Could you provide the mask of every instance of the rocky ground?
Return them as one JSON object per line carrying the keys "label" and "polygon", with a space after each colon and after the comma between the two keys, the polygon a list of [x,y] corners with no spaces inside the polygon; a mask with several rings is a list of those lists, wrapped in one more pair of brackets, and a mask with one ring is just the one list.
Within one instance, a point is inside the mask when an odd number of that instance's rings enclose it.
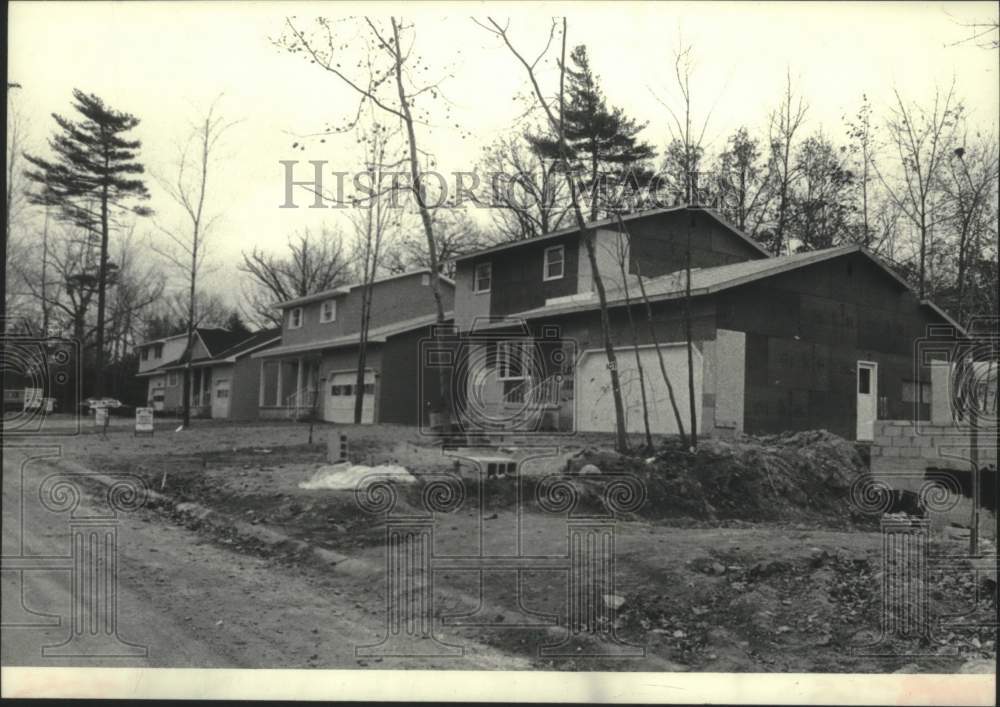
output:
{"label": "rocky ground", "polygon": [[[925,588],[933,629],[921,637],[883,637],[882,585],[886,563],[877,518],[861,513],[850,501],[850,486],[866,465],[855,446],[820,431],[753,440],[707,441],[695,456],[673,444],[635,456],[609,453],[601,436],[571,440],[533,440],[535,446],[562,444],[559,453],[524,463],[520,503],[512,478],[480,482],[468,464],[461,461],[456,473],[466,481],[464,502],[434,519],[434,555],[469,554],[472,537],[507,555],[503,542],[521,533],[523,551],[538,555],[565,553],[567,518],[594,512],[612,474],[629,474],[640,482],[646,503],[615,516],[614,586],[602,587],[601,646],[639,646],[644,656],[584,657],[588,649],[542,657],[537,649],[562,635],[538,618],[563,612],[567,587],[564,573],[524,570],[518,590],[514,574],[487,573],[481,605],[490,612],[486,625],[447,627],[445,632],[536,667],[558,669],[826,672],[925,672],[992,671],[996,653],[996,572],[977,571],[968,560],[931,563]],[[173,500],[213,510],[214,520],[168,503],[154,513],[160,524],[185,526],[212,544],[277,563],[275,571],[307,575],[379,628],[385,603],[385,518],[360,509],[352,492],[299,488],[326,463],[326,438],[333,428],[318,425],[310,445],[308,427],[294,424],[235,425],[197,422],[191,431],[176,433],[165,425],[152,437],[134,437],[126,427],[61,439],[63,456],[96,470],[134,473]],[[398,462],[417,477],[417,483],[399,486],[397,512],[419,511],[430,474],[456,471],[455,460],[406,427],[345,428],[353,461],[369,465]],[[435,612],[438,617],[475,611],[479,595],[479,573],[466,571],[435,572]],[[554,512],[538,503],[539,484],[551,473],[560,473],[579,499],[575,511]],[[258,528],[351,558],[355,572],[323,567],[314,555],[246,529]],[[941,537],[934,540],[931,555],[957,557],[966,549],[961,539]]]}

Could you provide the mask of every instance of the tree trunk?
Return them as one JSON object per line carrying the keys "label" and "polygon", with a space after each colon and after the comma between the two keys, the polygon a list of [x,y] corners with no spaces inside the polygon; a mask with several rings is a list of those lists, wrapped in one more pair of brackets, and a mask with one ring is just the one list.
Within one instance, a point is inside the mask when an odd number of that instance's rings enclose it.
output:
{"label": "tree trunk", "polygon": [[[108,247],[109,239],[108,188],[106,184],[102,189],[101,204],[101,235],[98,292],[98,306],[96,340],[95,374],[93,392],[94,397],[104,397],[104,337],[107,277]],[[108,166],[108,158],[106,157],[104,166]]]}
{"label": "tree trunk", "polygon": [[691,317],[691,236],[694,225],[694,218],[693,213],[688,228],[686,252],[686,278],[684,304],[684,318],[687,355],[688,383],[690,418],[690,446],[692,451],[696,449],[698,444],[697,417],[697,402],[695,398],[693,359],[692,324]]}

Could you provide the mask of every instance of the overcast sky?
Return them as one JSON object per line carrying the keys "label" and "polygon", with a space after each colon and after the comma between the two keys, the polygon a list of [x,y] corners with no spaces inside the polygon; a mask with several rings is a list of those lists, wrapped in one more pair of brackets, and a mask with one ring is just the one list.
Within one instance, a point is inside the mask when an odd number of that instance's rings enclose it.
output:
{"label": "overcast sky", "polygon": [[[451,109],[423,138],[443,170],[471,170],[484,146],[508,129],[522,108],[512,98],[526,88],[525,75],[496,39],[475,25],[468,16],[483,13],[483,5],[454,3],[385,3],[87,2],[12,2],[8,25],[9,77],[23,86],[18,97],[29,117],[29,131],[37,149],[53,129],[52,111],[67,113],[73,87],[97,94],[113,107],[138,115],[143,160],[153,173],[168,173],[177,144],[216,95],[225,93],[219,108],[240,124],[228,133],[224,154],[216,168],[212,206],[223,215],[213,235],[214,283],[230,283],[239,251],[254,245],[279,250],[291,231],[338,217],[328,211],[278,209],[283,197],[282,159],[326,159],[333,169],[350,171],[359,164],[353,138],[341,137],[293,153],[296,137],[353,114],[357,99],[333,77],[274,46],[269,39],[280,34],[285,19],[404,11],[416,24],[417,45],[435,76],[455,73],[442,87]],[[666,2],[642,4],[589,2],[573,4],[487,5],[490,15],[511,18],[512,35],[528,49],[539,47],[551,15],[568,15],[570,45],[586,43],[609,100],[649,126],[642,137],[660,148],[667,142],[668,115],[661,102],[676,99],[670,83],[672,55],[680,37],[695,47],[695,111],[714,109],[707,136],[714,150],[737,125],[763,129],[768,111],[779,102],[787,68],[809,105],[807,133],[822,127],[835,140],[842,138],[842,115],[855,112],[864,93],[881,112],[894,87],[920,101],[953,79],[977,126],[995,132],[998,121],[998,52],[968,43],[952,46],[970,33],[958,23],[996,20],[997,3],[754,3]],[[151,185],[160,220],[168,226],[176,216],[155,184]]]}

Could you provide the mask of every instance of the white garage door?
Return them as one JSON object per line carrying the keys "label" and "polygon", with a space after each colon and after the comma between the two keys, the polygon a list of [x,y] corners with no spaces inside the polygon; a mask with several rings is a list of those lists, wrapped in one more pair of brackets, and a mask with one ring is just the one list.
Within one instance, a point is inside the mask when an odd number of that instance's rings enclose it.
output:
{"label": "white garage door", "polygon": [[[606,355],[603,350],[584,352],[577,367],[576,378],[578,429],[582,431],[615,432],[615,412]],[[645,382],[651,432],[655,434],[676,434],[678,430],[666,385],[661,372],[655,346],[639,348]],[[642,397],[634,350],[629,347],[615,349],[623,400],[627,432],[644,433]],[[689,429],[690,411],[688,405],[687,352],[684,343],[659,346],[685,429]],[[693,352],[695,396],[699,426],[701,426],[702,354],[695,348]]]}
{"label": "white garage door", "polygon": [[[355,396],[355,388],[357,380],[357,372],[343,372],[330,374],[325,383],[324,420],[331,422],[350,424],[354,423]],[[375,379],[374,372],[369,370],[365,374],[365,390],[363,398],[362,417],[362,423],[374,423],[375,391]]]}

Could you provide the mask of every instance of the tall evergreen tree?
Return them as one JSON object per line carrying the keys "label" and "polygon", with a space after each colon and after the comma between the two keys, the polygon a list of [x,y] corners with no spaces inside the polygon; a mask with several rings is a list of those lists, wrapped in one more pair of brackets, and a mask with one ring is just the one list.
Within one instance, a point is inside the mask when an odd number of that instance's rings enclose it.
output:
{"label": "tall evergreen tree", "polygon": [[[566,67],[567,87],[567,100],[563,115],[565,138],[569,150],[570,168],[586,175],[589,180],[589,191],[591,195],[590,219],[596,219],[601,210],[620,210],[622,197],[635,191],[649,181],[653,175],[646,163],[655,156],[655,150],[647,144],[638,140],[637,135],[647,126],[626,116],[621,109],[609,106],[590,65],[585,45],[577,45],[570,56],[571,65]],[[559,141],[551,136],[529,135],[525,136],[540,156],[552,159],[562,159]],[[617,194],[608,194],[608,188],[617,189]]]}
{"label": "tall evergreen tree", "polygon": [[110,231],[116,215],[128,210],[139,215],[148,215],[151,211],[133,203],[148,199],[148,191],[140,176],[145,171],[137,156],[141,143],[125,136],[139,124],[139,119],[129,114],[117,111],[108,106],[98,96],[73,89],[74,108],[82,118],[76,121],[52,114],[60,130],[48,141],[55,158],[51,160],[25,153],[25,159],[35,168],[27,172],[27,176],[38,188],[28,196],[32,203],[53,207],[56,218],[82,228],[100,240],[97,285],[96,365],[93,392],[95,396],[104,396],[105,317],[110,267],[108,253]]}

